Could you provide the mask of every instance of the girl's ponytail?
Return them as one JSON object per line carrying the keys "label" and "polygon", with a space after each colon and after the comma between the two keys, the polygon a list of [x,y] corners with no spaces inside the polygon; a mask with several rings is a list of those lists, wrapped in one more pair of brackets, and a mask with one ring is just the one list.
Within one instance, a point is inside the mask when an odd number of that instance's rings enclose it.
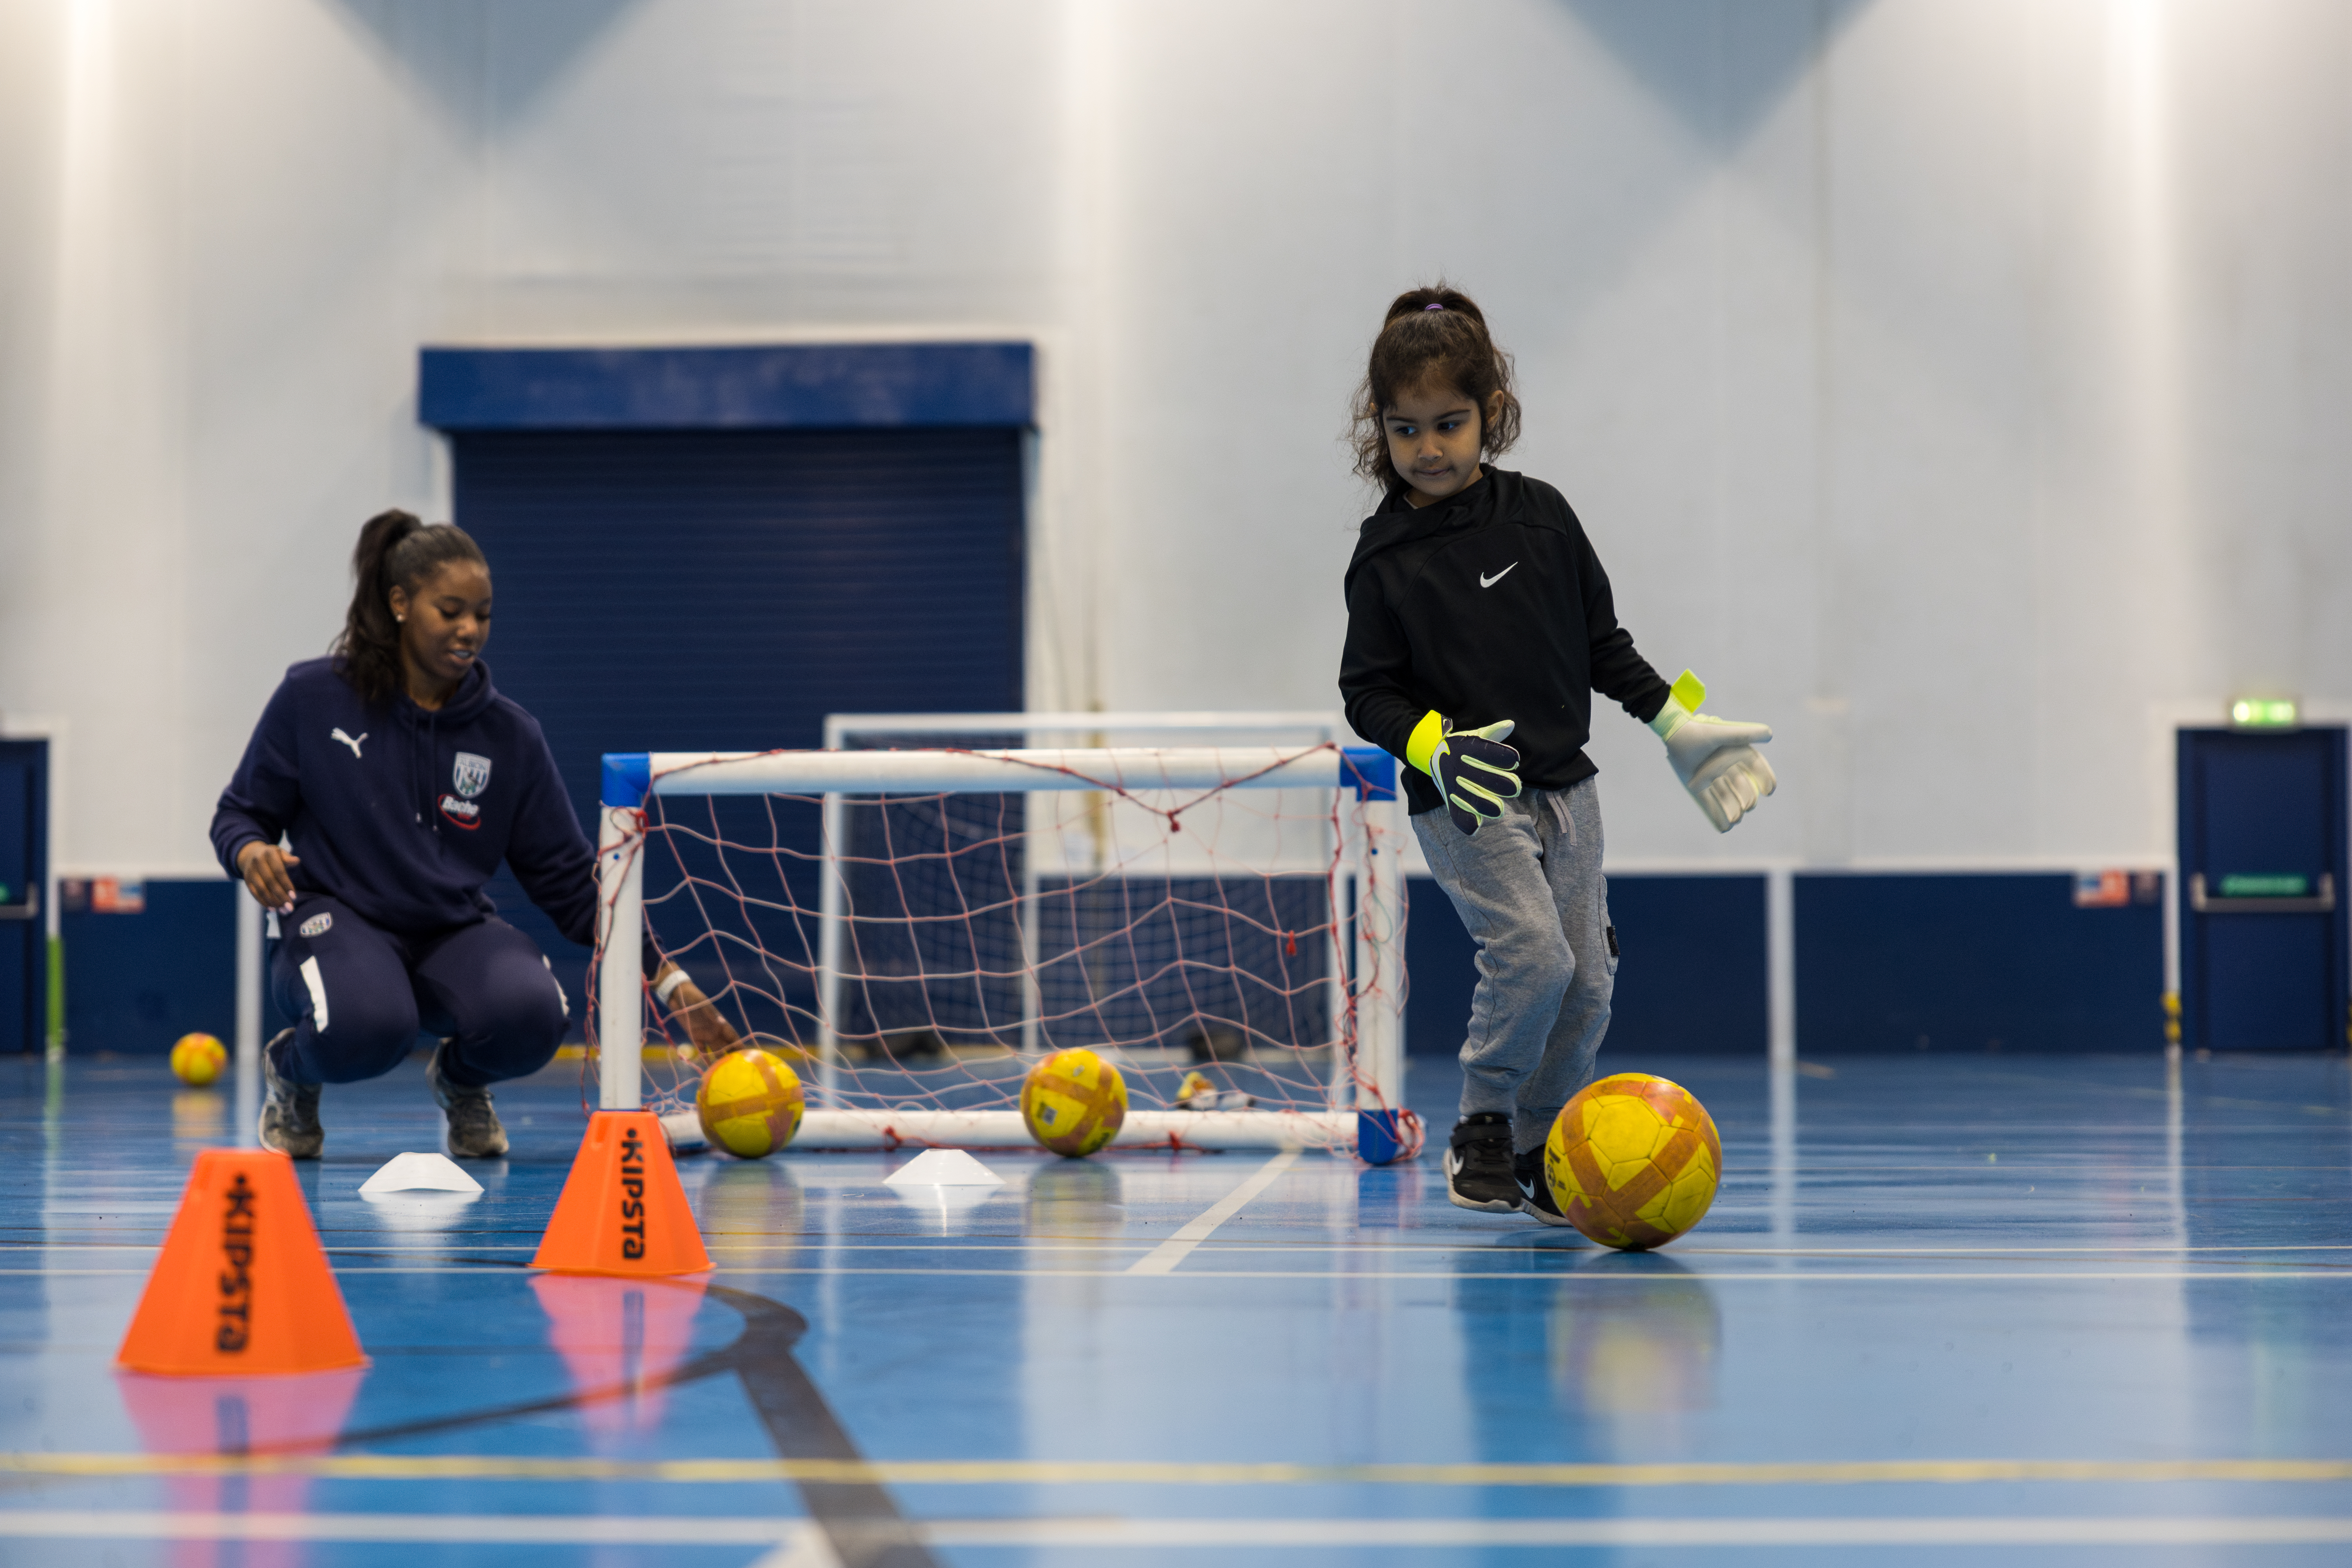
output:
{"label": "girl's ponytail", "polygon": [[1470,298],[1442,281],[1405,291],[1391,303],[1371,349],[1366,377],[1359,389],[1352,421],[1357,473],[1392,494],[1407,487],[1391,460],[1384,425],[1385,413],[1402,394],[1430,385],[1451,387],[1476,404],[1481,414],[1483,455],[1492,458],[1513,446],[1520,429],[1520,405],[1514,390],[1512,358],[1495,345],[1481,310]]}
{"label": "girl's ponytail", "polygon": [[478,548],[465,532],[450,524],[425,525],[412,513],[395,509],[380,513],[363,524],[352,557],[354,589],[344,628],[330,648],[339,672],[371,706],[387,701],[403,685],[400,636],[389,602],[390,590],[398,585],[412,592],[450,562],[464,560],[487,565]]}

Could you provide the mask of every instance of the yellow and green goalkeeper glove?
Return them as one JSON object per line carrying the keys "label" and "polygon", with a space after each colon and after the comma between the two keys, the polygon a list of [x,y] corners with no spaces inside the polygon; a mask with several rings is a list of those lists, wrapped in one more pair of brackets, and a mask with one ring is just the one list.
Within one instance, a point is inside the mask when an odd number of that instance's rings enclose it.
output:
{"label": "yellow and green goalkeeper glove", "polygon": [[1432,710],[1417,725],[1408,742],[1406,760],[1434,780],[1454,826],[1465,835],[1475,834],[1483,823],[1501,818],[1505,801],[1521,795],[1518,752],[1503,742],[1513,731],[1514,721],[1507,720],[1475,730],[1455,731],[1451,721]]}
{"label": "yellow and green goalkeeper glove", "polygon": [[1675,682],[1666,702],[1649,725],[1664,740],[1674,771],[1719,833],[1727,831],[1777,787],[1774,772],[1755,746],[1773,738],[1769,726],[1726,721],[1696,711],[1706,696],[1705,685],[1687,668]]}

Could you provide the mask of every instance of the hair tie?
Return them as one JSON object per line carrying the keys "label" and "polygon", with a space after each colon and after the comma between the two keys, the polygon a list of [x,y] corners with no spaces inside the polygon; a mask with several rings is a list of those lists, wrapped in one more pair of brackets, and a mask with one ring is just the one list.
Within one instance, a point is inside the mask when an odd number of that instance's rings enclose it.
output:
{"label": "hair tie", "polygon": [[1445,308],[1442,302],[1433,302],[1424,307],[1425,310],[1441,311]]}

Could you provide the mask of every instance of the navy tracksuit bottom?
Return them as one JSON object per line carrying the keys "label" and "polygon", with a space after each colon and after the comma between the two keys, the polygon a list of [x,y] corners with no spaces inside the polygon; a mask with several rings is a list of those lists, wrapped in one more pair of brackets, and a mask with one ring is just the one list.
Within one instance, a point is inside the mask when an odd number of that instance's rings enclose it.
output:
{"label": "navy tracksuit bottom", "polygon": [[282,1013],[298,1020],[294,1035],[276,1058],[280,1077],[298,1084],[343,1083],[371,1079],[389,1071],[407,1056],[420,1030],[450,1039],[442,1071],[451,1084],[477,1088],[534,1072],[552,1059],[567,1024],[568,1003],[545,958],[529,937],[495,917],[416,938],[374,927],[334,898],[300,895],[292,914],[279,916],[282,939],[270,966],[274,997]]}

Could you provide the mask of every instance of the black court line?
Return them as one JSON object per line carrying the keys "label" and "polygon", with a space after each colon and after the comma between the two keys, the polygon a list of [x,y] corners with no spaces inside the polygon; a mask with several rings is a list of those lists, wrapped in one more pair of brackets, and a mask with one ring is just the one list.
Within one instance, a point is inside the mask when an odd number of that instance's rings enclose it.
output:
{"label": "black court line", "polygon": [[[732,1348],[734,1368],[782,1458],[861,1462],[863,1458],[810,1376],[791,1352],[807,1323],[796,1311],[759,1295],[714,1285],[708,1288],[743,1315],[747,1328]],[[935,1561],[882,1485],[872,1482],[820,1482],[798,1481],[805,1507],[826,1534],[845,1568],[935,1568]]]}

